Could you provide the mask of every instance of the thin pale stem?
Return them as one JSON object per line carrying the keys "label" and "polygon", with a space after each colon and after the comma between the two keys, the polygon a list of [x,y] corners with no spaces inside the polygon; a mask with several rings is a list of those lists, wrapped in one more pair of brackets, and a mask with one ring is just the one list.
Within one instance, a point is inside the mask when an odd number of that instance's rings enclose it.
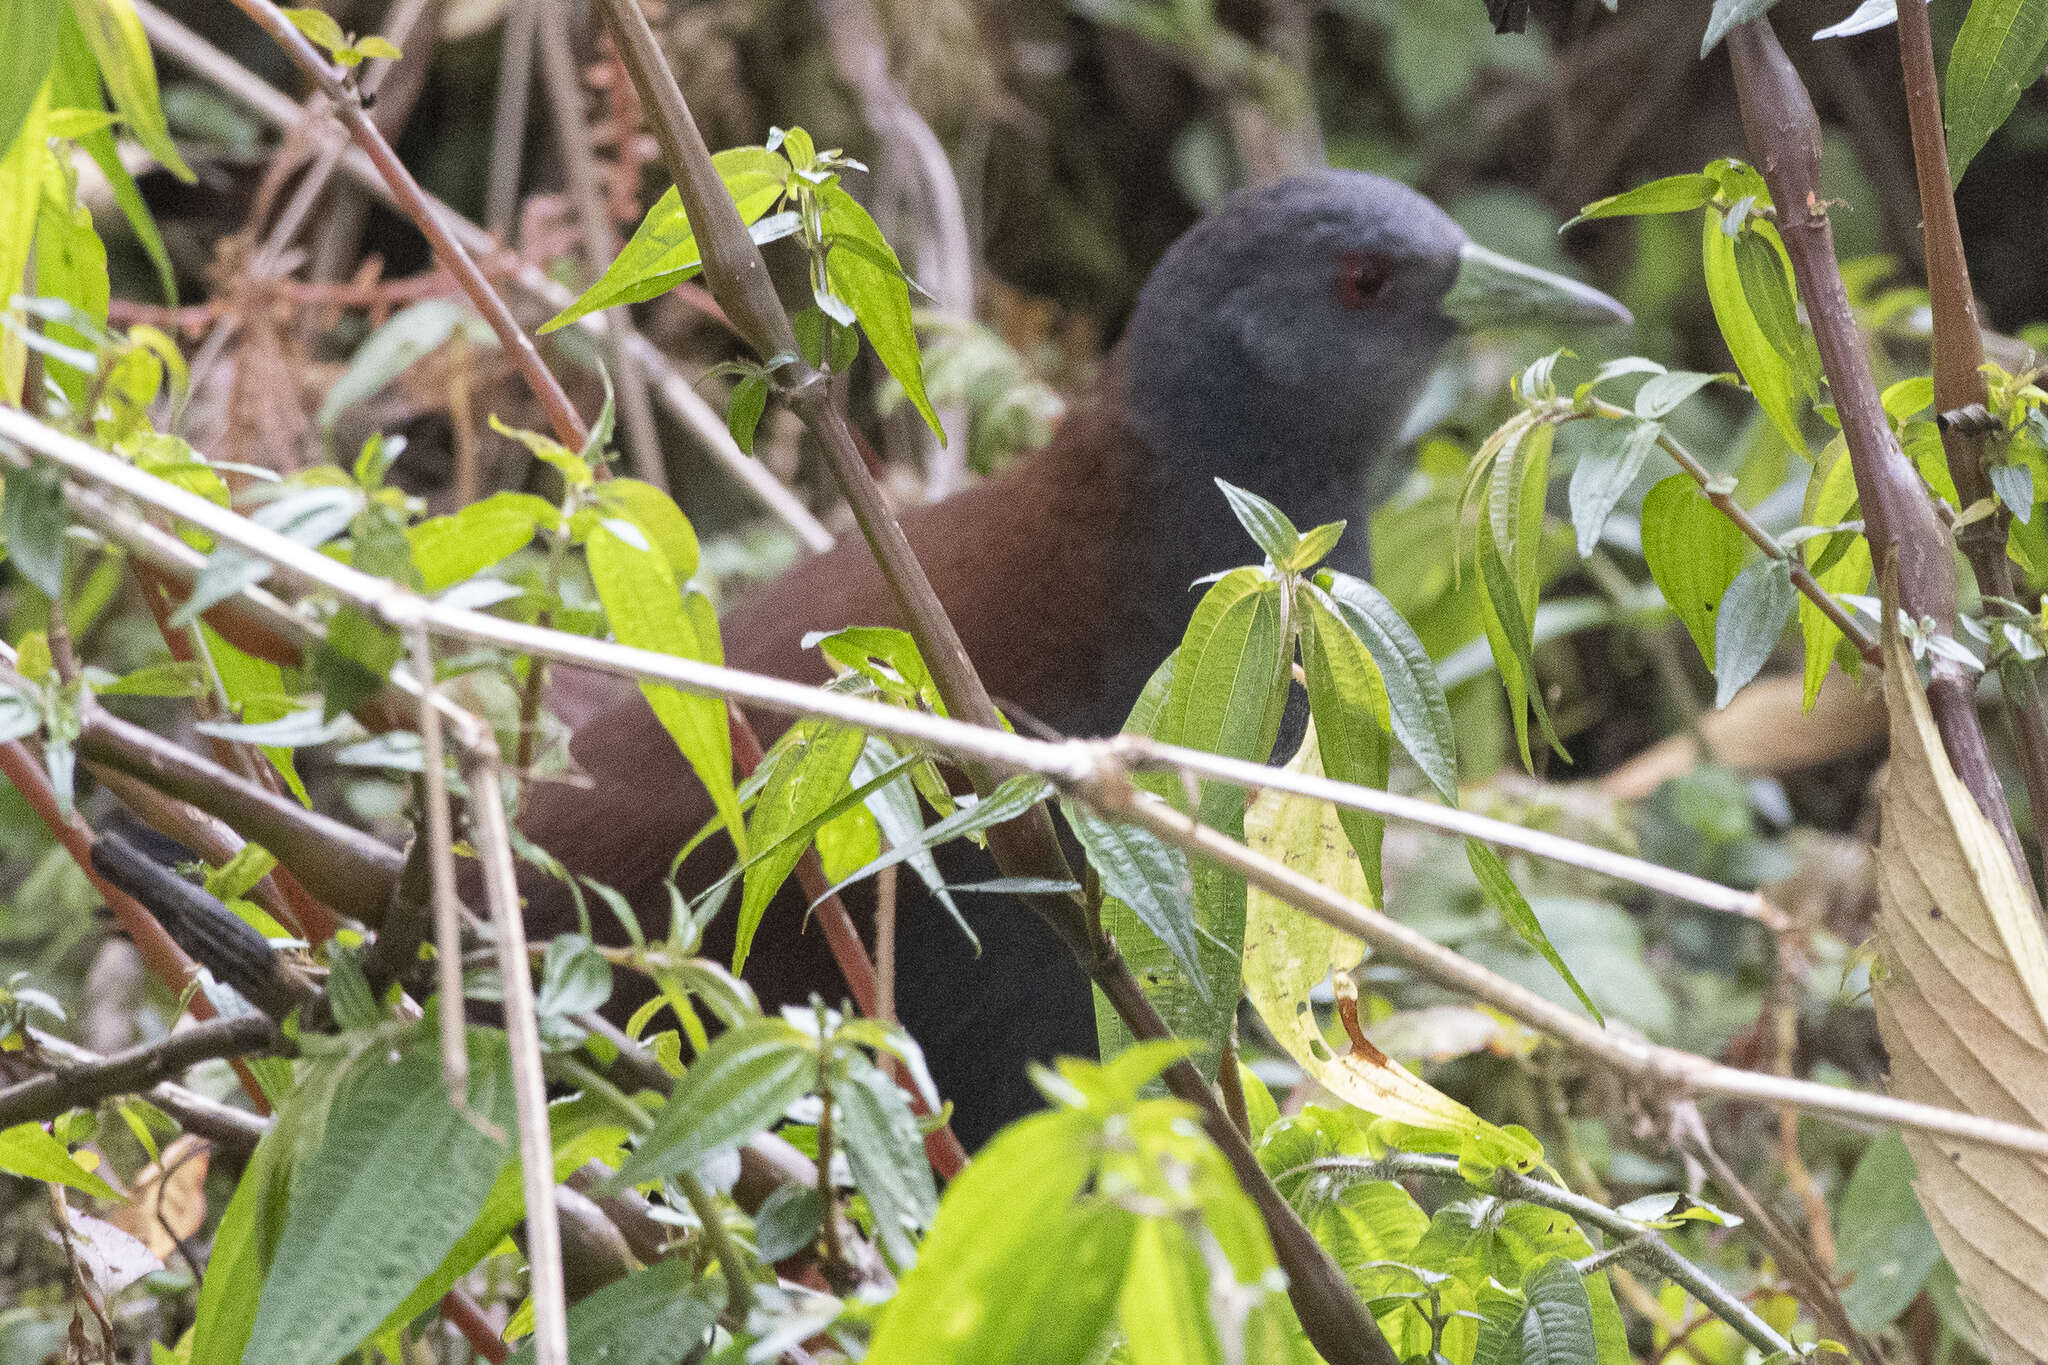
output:
{"label": "thin pale stem", "polygon": [[460,1112],[468,1109],[469,1062],[466,1035],[460,935],[461,924],[453,854],[453,823],[450,807],[440,712],[434,704],[435,675],[431,637],[423,625],[412,631],[409,642],[415,674],[423,693],[420,720],[425,836],[429,841],[429,861],[441,1008],[439,1012],[442,1072],[452,1106]]}

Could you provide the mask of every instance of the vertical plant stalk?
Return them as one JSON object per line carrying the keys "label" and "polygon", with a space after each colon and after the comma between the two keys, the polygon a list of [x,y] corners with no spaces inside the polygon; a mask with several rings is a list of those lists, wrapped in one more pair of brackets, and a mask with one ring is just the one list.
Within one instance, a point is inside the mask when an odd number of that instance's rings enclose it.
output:
{"label": "vertical plant stalk", "polygon": [[[741,221],[643,13],[635,0],[598,0],[600,11],[652,122],[663,156],[702,248],[705,280],[743,338],[763,357],[797,350],[793,325],[771,281],[759,249]],[[1000,717],[964,646],[868,468],[857,435],[832,399],[829,376],[800,361],[780,370],[786,399],[822,445],[837,479],[952,717],[971,724],[1000,728]],[[1171,1092],[1198,1108],[1205,1129],[1258,1207],[1289,1283],[1290,1297],[1311,1344],[1333,1365],[1395,1365],[1395,1354],[1333,1261],[1272,1183],[1210,1086],[1185,1058],[1168,1067],[1164,1078]],[[1155,1041],[1173,1036],[1123,959],[1077,896],[1037,895],[1025,899],[1081,961],[1136,1038]],[[1073,880],[1046,807],[1040,803],[1028,815],[989,830],[988,845],[1004,875]],[[998,773],[987,763],[962,764],[975,789],[984,795],[995,787]]]}
{"label": "vertical plant stalk", "polygon": [[502,240],[509,241],[516,216],[539,7],[548,0],[511,0],[504,13],[484,224]]}
{"label": "vertical plant stalk", "polygon": [[[535,1307],[535,1346],[538,1365],[568,1365],[565,1286],[560,1229],[553,1194],[553,1157],[533,985],[503,797],[502,771],[495,739],[479,726],[476,733],[464,736],[462,764],[495,940],[515,1096],[531,1294]],[[444,998],[443,1010],[459,1005],[460,991],[452,1002]]]}
{"label": "vertical plant stalk", "polygon": [[442,1073],[452,1107],[462,1112],[468,1109],[469,1064],[464,1010],[458,1004],[464,999],[459,912],[453,856],[453,827],[446,774],[440,711],[436,703],[435,676],[431,638],[423,623],[410,632],[409,646],[420,691],[419,715],[422,756],[421,792],[426,828],[441,1009],[439,1013]]}
{"label": "vertical plant stalk", "polygon": [[[1821,135],[1818,118],[1807,92],[1765,16],[1736,26],[1726,39],[1750,153],[1765,178],[1841,422],[1875,563],[1881,568],[1896,558],[1903,606],[1915,620],[1931,620],[1936,631],[1953,636],[1957,628],[1957,587],[1950,536],[1936,515],[1924,482],[1893,436],[1867,361],[1834,250],[1831,224],[1820,188]],[[2013,858],[2024,884],[2033,887],[2030,872],[1975,707],[1975,677],[1951,659],[1933,655],[1927,696],[1949,760]]]}
{"label": "vertical plant stalk", "polygon": [[[1932,364],[1937,412],[1945,413],[1988,402],[1982,336],[1952,189],[1929,16],[1924,5],[1900,6],[1897,28],[1918,187],[1932,318]],[[2033,811],[2037,846],[2048,856],[2048,718],[2036,670],[2024,662],[2000,674],[2006,685],[2003,704]],[[1965,527],[1958,538],[1984,594],[2012,600],[2016,595],[2013,565],[2006,552],[2009,512],[1996,502],[1994,514]],[[1965,425],[1944,424],[1942,436],[1948,467],[1964,508],[1994,496],[1985,465],[1988,436]]]}

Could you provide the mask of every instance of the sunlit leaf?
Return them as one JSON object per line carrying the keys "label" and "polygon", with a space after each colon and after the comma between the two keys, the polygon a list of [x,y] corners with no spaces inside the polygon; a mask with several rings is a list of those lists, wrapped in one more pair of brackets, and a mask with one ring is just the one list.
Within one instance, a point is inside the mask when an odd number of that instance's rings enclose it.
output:
{"label": "sunlit leaf", "polygon": [[1952,48],[1944,88],[1949,166],[1952,180],[1959,181],[1976,155],[2017,106],[2020,96],[2041,77],[2044,51],[2048,51],[2048,4],[2042,0],[1972,0]]}
{"label": "sunlit leaf", "polygon": [[1740,532],[1710,501],[1689,474],[1675,474],[1656,484],[1645,498],[1642,523],[1643,554],[1654,580],[1668,603],[1684,623],[1710,670],[1715,666],[1716,613],[1727,590],[1740,571],[1748,543]]}

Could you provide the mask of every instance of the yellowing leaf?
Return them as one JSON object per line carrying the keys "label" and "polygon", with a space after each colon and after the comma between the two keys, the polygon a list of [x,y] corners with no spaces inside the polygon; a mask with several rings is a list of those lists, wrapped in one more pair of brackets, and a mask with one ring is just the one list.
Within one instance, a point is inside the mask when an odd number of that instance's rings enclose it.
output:
{"label": "yellowing leaf", "polygon": [[[1323,1033],[1308,996],[1334,970],[1347,971],[1363,958],[1361,943],[1253,886],[1248,896],[1243,973],[1245,993],[1278,1041],[1307,1072],[1333,1094],[1367,1112],[1417,1128],[1463,1134],[1487,1127],[1477,1115],[1376,1050],[1334,1048]],[[1245,821],[1246,843],[1343,895],[1364,903],[1370,897],[1363,870],[1332,805],[1276,791],[1266,791],[1252,804]],[[1289,765],[1293,771],[1322,774],[1313,732]]]}
{"label": "yellowing leaf", "polygon": [[[131,0],[71,0],[71,10],[86,38],[114,104],[134,136],[168,170],[187,183],[197,179],[173,145],[159,98],[156,74],[146,34]],[[34,0],[38,3],[54,3],[54,0]]]}
{"label": "yellowing leaf", "polygon": [[[2034,1127],[2048,1126],[2048,948],[2035,907],[2002,842],[1954,772],[1946,755],[1907,647],[1892,626],[1885,631],[1886,699],[1891,718],[1892,758],[1883,796],[1878,969],[1872,973],[1873,1001],[1891,1064],[1890,1089],[1895,1096]],[[1908,1130],[1904,1138],[1918,1168],[1917,1194],[1962,1285],[1990,1359],[2004,1365],[2048,1358],[2048,1160]]]}

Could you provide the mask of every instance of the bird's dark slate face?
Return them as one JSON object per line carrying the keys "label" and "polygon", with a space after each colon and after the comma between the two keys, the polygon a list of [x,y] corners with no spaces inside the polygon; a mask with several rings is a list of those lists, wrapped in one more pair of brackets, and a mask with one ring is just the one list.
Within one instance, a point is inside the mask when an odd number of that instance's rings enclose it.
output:
{"label": "bird's dark slate face", "polygon": [[1483,251],[1433,202],[1398,182],[1365,173],[1330,170],[1240,191],[1177,242],[1146,283],[1128,334],[1133,422],[1165,474],[1218,511],[1210,479],[1221,476],[1271,498],[1302,525],[1358,515],[1376,464],[1399,456],[1400,432],[1419,393],[1459,326],[1522,322],[1600,323],[1626,320],[1627,312],[1595,290]]}
{"label": "bird's dark slate face", "polygon": [[1214,475],[1245,484],[1309,521],[1353,514],[1358,508],[1323,506],[1362,487],[1363,466],[1392,448],[1409,408],[1458,326],[1443,308],[1458,275],[1466,234],[1434,203],[1397,182],[1357,172],[1328,171],[1239,192],[1177,242],[1146,284],[1130,329],[1131,405],[1136,425],[1159,459],[1202,486]]}

